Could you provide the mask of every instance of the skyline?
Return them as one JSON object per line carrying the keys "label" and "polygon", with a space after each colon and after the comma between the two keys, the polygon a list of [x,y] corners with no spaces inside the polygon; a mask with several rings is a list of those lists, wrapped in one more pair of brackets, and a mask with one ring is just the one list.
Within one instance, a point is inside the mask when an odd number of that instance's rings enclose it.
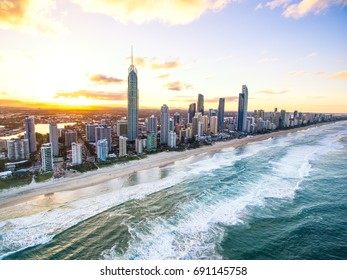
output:
{"label": "skyline", "polygon": [[347,38],[342,27],[347,25],[347,0],[299,1],[286,0],[278,1],[223,1],[165,2],[151,7],[147,1],[132,1],[133,5],[123,1],[86,1],[72,0],[60,2],[31,0],[27,1],[8,1],[0,4],[0,36],[5,39],[0,48],[0,99],[57,104],[68,107],[72,104],[94,106],[103,105],[127,107],[127,87],[126,70],[130,63],[129,49],[134,44],[134,66],[138,69],[139,108],[158,108],[166,103],[171,108],[188,109],[189,104],[197,102],[199,93],[204,95],[205,111],[210,108],[217,109],[219,98],[225,98],[225,110],[237,111],[239,93],[241,85],[246,84],[249,89],[248,111],[259,109],[271,112],[275,107],[293,111],[332,113],[347,113],[346,85],[347,81]]}

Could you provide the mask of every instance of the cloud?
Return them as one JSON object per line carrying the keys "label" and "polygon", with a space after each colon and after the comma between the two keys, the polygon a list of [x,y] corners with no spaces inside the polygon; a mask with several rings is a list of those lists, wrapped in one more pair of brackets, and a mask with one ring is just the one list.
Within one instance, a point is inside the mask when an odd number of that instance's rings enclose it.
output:
{"label": "cloud", "polygon": [[259,10],[263,8],[263,4],[261,3],[260,3],[256,6],[255,10]]}
{"label": "cloud", "polygon": [[95,82],[99,84],[116,84],[123,83],[124,81],[124,80],[117,78],[108,76],[101,74],[98,74],[94,75],[89,78],[91,80],[89,81]]}
{"label": "cloud", "polygon": [[[225,101],[228,102],[234,102],[238,101],[238,96],[227,96],[226,98],[225,96]],[[219,102],[219,97],[215,97],[213,98],[207,98],[204,100],[205,102],[210,103]]]}
{"label": "cloud", "polygon": [[284,94],[288,92],[287,90],[281,91],[265,90],[260,90],[262,91],[257,91],[257,93],[262,94],[267,94],[271,95],[276,94]]}
{"label": "cloud", "polygon": [[318,55],[318,52],[313,52],[311,53],[306,56],[306,58],[310,58]]}
{"label": "cloud", "polygon": [[8,95],[8,93],[6,92],[0,92],[0,95]]}
{"label": "cloud", "polygon": [[194,0],[190,1],[184,0],[178,0],[174,1],[170,0],[155,1],[151,0],[133,0],[129,1],[119,0],[70,0],[78,4],[87,12],[105,14],[113,17],[117,21],[124,23],[133,22],[139,24],[155,21],[163,22],[171,25],[182,24],[187,24],[197,19],[208,11],[218,11],[224,8],[231,0]]}
{"label": "cloud", "polygon": [[263,58],[257,61],[257,63],[266,63],[275,62],[279,60],[278,58],[272,58],[266,57],[264,58]]}
{"label": "cloud", "polygon": [[163,74],[156,77],[156,78],[160,79],[164,79],[169,77],[169,74]]}
{"label": "cloud", "polygon": [[296,19],[298,19],[310,13],[319,14],[323,11],[334,5],[347,5],[347,0],[303,0],[299,1],[289,0],[274,0],[266,3],[266,6],[272,9],[279,8],[283,9],[282,15],[286,17],[290,17]]}
{"label": "cloud", "polygon": [[144,67],[148,66],[150,68],[154,70],[165,69],[169,69],[178,68],[181,64],[181,63],[178,59],[172,60],[162,61],[157,58],[136,57],[134,57],[134,58],[134,62],[133,62],[135,66]]}
{"label": "cloud", "polygon": [[180,81],[174,81],[176,82],[171,82],[164,85],[168,90],[177,91],[181,91],[187,89],[191,89],[192,87],[191,85],[183,83]]}
{"label": "cloud", "polygon": [[126,93],[119,93],[109,92],[99,91],[81,90],[77,90],[79,91],[67,92],[57,92],[54,98],[78,98],[83,97],[88,99],[99,100],[117,100],[117,101],[121,100],[125,100],[128,98],[127,97]]}
{"label": "cloud", "polygon": [[38,0],[0,0],[0,29],[20,29],[28,31],[31,30],[37,30],[44,33],[57,34],[62,34],[66,33],[66,29],[63,25],[56,21],[52,19],[51,14],[55,7],[55,0],[44,0],[46,1]]}
{"label": "cloud", "polygon": [[311,72],[301,71],[292,71],[294,72],[290,72],[289,75],[294,76],[317,76],[322,75],[326,72],[322,71]]}
{"label": "cloud", "polygon": [[343,71],[337,72],[331,75],[329,78],[332,79],[347,80],[347,70],[345,70]]}

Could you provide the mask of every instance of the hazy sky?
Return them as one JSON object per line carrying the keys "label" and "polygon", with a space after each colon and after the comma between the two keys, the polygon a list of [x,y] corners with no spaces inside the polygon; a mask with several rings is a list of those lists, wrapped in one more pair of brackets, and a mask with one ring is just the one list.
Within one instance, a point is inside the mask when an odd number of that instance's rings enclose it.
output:
{"label": "hazy sky", "polygon": [[347,112],[347,0],[275,0],[271,1],[229,0],[163,0],[159,1],[147,0],[0,0],[0,98],[30,102],[46,102],[78,105],[105,104],[126,105],[127,77],[132,44],[134,49],[134,63],[138,71],[140,107],[159,107],[165,103],[171,108],[188,108],[189,103],[196,102],[198,93],[205,95],[205,109],[217,108],[218,97],[226,97],[226,110],[237,110],[237,100],[243,84],[247,84],[249,91],[249,110],[262,109],[269,111],[275,108],[315,112]]}

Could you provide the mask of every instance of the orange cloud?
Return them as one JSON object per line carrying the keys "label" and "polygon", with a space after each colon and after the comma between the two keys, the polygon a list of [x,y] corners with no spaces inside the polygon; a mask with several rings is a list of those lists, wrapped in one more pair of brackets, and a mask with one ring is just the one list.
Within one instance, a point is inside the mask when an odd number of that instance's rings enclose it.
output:
{"label": "orange cloud", "polygon": [[124,93],[105,92],[101,91],[77,90],[79,91],[67,92],[59,92],[53,97],[56,98],[76,98],[83,97],[88,99],[99,100],[118,100],[116,101],[122,100],[126,100],[127,98],[126,94]]}
{"label": "orange cloud", "polygon": [[[234,102],[238,100],[238,96],[227,96],[226,98],[225,96],[225,101],[228,102]],[[208,103],[219,102],[219,97],[214,97],[216,98],[207,98],[206,100],[206,97],[204,101]]]}
{"label": "orange cloud", "polygon": [[322,71],[313,72],[297,71],[292,71],[294,72],[290,72],[289,75],[294,76],[317,76],[322,75],[326,72]]}
{"label": "orange cloud", "polygon": [[147,66],[154,70],[163,69],[170,69],[179,67],[181,64],[181,63],[178,59],[174,60],[162,61],[157,58],[136,57],[133,58],[134,62],[133,62],[135,66],[143,67]]}
{"label": "orange cloud", "polygon": [[343,71],[337,72],[330,76],[329,78],[332,79],[347,80],[347,70],[345,70]]}
{"label": "orange cloud", "polygon": [[99,84],[116,84],[123,83],[124,81],[124,80],[117,78],[108,76],[101,74],[98,74],[94,75],[89,78],[91,80],[89,81],[95,82]]}
{"label": "orange cloud", "polygon": [[260,90],[262,91],[257,91],[257,93],[262,94],[284,94],[288,92],[287,90],[281,91],[265,90]]}
{"label": "orange cloud", "polygon": [[46,1],[38,0],[0,0],[0,29],[18,28],[26,30],[34,29],[46,33],[66,33],[66,29],[59,23],[51,19],[50,15],[54,7],[55,1],[51,0],[44,0]]}
{"label": "orange cloud", "polygon": [[123,23],[133,22],[139,24],[146,23],[152,21],[160,21],[172,25],[189,23],[197,19],[207,11],[217,11],[222,9],[232,0],[177,0],[173,1],[169,0],[156,1],[150,0],[133,0],[129,1],[119,0],[70,0],[80,5],[84,10],[88,12],[105,14],[111,16],[116,20]]}
{"label": "orange cloud", "polygon": [[158,76],[155,78],[164,79],[169,77],[169,74],[163,74]]}
{"label": "orange cloud", "polygon": [[154,61],[153,63],[152,61],[151,68],[154,69],[164,69],[177,68],[180,64],[180,62],[178,61],[172,61],[158,62]]}
{"label": "orange cloud", "polygon": [[165,86],[168,90],[177,91],[181,91],[185,89],[191,89],[192,87],[191,85],[183,83],[179,81],[174,81],[176,82],[172,82],[165,84]]}

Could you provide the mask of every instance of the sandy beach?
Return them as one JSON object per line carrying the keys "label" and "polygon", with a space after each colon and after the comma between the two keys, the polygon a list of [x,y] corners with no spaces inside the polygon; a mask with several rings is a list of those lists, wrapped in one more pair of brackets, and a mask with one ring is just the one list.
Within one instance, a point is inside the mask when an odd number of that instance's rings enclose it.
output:
{"label": "sandy beach", "polygon": [[271,133],[222,142],[217,142],[210,146],[206,146],[196,149],[189,150],[182,152],[164,152],[148,156],[147,158],[136,161],[129,162],[76,175],[75,177],[64,178],[56,179],[40,183],[34,183],[25,186],[13,188],[0,192],[0,209],[28,201],[38,196],[47,194],[74,190],[94,186],[111,180],[117,178],[123,177],[139,171],[158,167],[162,167],[187,158],[207,153],[212,153],[217,152],[225,148],[240,147],[249,143],[265,140],[271,137],[277,137],[298,131],[313,128],[327,123],[321,123],[313,126],[296,128],[288,130],[279,131]]}

